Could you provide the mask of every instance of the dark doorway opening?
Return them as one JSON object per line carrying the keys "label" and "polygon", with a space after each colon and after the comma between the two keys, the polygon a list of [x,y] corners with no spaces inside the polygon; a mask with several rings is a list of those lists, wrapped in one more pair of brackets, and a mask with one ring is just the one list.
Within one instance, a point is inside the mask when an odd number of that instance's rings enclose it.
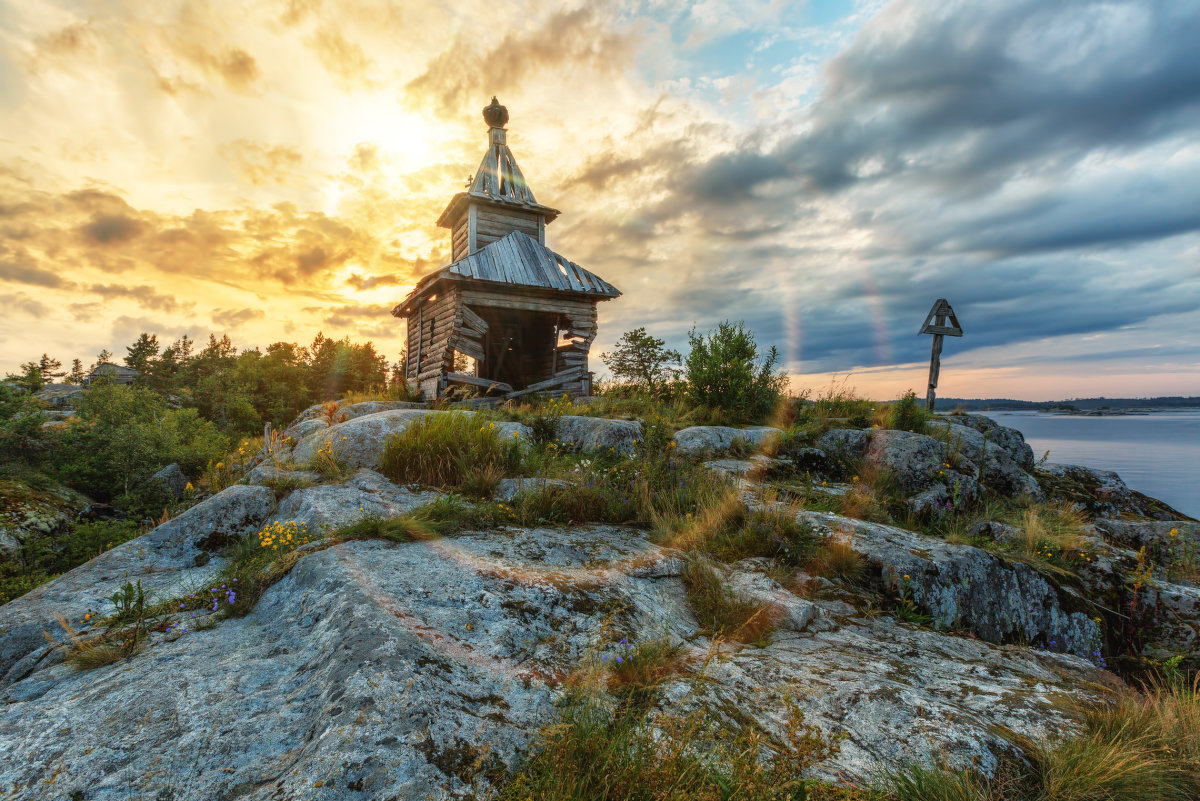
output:
{"label": "dark doorway opening", "polygon": [[558,314],[519,310],[473,307],[488,323],[488,331],[483,340],[484,359],[478,366],[479,377],[508,384],[515,390],[550,378],[553,374]]}

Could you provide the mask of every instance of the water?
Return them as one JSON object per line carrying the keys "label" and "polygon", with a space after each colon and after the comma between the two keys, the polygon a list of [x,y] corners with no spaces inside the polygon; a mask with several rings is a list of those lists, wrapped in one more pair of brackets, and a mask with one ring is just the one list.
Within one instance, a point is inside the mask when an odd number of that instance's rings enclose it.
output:
{"label": "water", "polygon": [[1131,488],[1158,499],[1193,517],[1200,517],[1200,409],[1124,416],[1078,416],[1045,414],[1037,412],[985,412],[1000,424],[1021,431],[1039,459],[1049,449],[1049,462],[1075,464],[1117,472]]}

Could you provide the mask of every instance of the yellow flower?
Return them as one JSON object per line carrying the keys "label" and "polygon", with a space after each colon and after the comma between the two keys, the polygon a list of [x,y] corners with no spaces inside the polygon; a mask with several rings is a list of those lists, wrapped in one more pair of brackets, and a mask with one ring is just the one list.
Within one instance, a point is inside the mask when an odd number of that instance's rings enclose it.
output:
{"label": "yellow flower", "polygon": [[1179,532],[1178,528],[1172,528],[1169,533],[1170,538],[1175,538],[1177,537]]}
{"label": "yellow flower", "polygon": [[853,476],[852,478],[852,482],[854,483],[858,483],[859,481],[859,477],[857,476]]}
{"label": "yellow flower", "polygon": [[519,436],[520,436],[518,431],[514,430],[513,433],[513,437],[515,438],[519,438]]}
{"label": "yellow flower", "polygon": [[185,491],[189,492],[194,491],[194,488],[190,481],[186,484]]}
{"label": "yellow flower", "polygon": [[909,580],[910,578],[911,577],[907,574],[906,574],[902,577],[906,580]]}
{"label": "yellow flower", "polygon": [[218,470],[223,469],[224,465],[222,461],[218,461],[215,467]]}

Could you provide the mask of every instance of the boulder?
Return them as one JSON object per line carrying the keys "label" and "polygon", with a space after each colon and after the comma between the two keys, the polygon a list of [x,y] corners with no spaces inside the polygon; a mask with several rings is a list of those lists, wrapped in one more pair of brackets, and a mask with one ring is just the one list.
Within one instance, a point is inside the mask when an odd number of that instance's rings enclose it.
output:
{"label": "boulder", "polygon": [[908,505],[915,513],[928,513],[955,508],[978,497],[979,486],[973,474],[972,465],[963,463],[954,468],[948,465],[943,444],[929,436],[901,430],[876,429],[871,437],[865,457],[866,465],[892,477],[897,483],[900,490],[908,499]]}
{"label": "boulder", "polygon": [[225,563],[218,553],[242,536],[259,528],[275,508],[275,494],[265,487],[234,485],[211,497],[142,536],[111,549],[0,608],[0,687],[16,679],[31,664],[13,672],[18,662],[48,643],[65,640],[65,633],[57,621],[61,617],[78,625],[87,611],[102,611],[107,605],[106,599],[127,582],[140,581],[147,593],[157,598],[167,598],[208,581]]}
{"label": "boulder", "polygon": [[370,514],[390,519],[434,500],[438,494],[431,492],[416,492],[393,485],[384,476],[367,469],[361,469],[345,483],[297,489],[281,502],[270,522],[304,522],[311,537],[321,536]]}
{"label": "boulder", "polygon": [[1074,465],[1047,463],[1035,471],[1036,479],[1047,497],[1078,504],[1093,517],[1117,519],[1127,515],[1166,521],[1190,519],[1185,515],[1162,502],[1130,489],[1115,472]]}
{"label": "boulder", "polygon": [[326,430],[329,428],[324,419],[308,419],[295,422],[284,431],[284,436],[290,438],[296,442],[300,441],[315,433]]}
{"label": "boulder", "polygon": [[158,482],[172,499],[177,499],[183,496],[190,482],[177,463],[173,463],[155,473],[150,479],[151,483]]}
{"label": "boulder", "polygon": [[417,409],[403,409],[375,413],[363,416],[334,425],[307,435],[297,443],[292,453],[292,459],[298,465],[307,466],[316,455],[318,450],[328,443],[336,457],[352,466],[373,468],[378,466],[386,440],[390,435],[404,431],[414,421],[428,415],[449,414],[473,414],[469,412],[446,412]]}
{"label": "boulder", "polygon": [[1038,500],[1042,499],[1043,493],[1035,478],[1012,457],[1010,450],[989,439],[992,433],[984,433],[977,429],[945,420],[933,420],[928,423],[929,430],[943,443],[943,455],[946,462],[974,475],[982,484],[1007,497],[1026,495]]}
{"label": "boulder", "polygon": [[636,444],[642,437],[642,427],[640,421],[612,420],[603,418],[582,416],[564,416],[559,418],[556,438],[560,445],[570,450],[582,452],[603,452],[612,451],[621,455],[632,456],[635,452]]}
{"label": "boulder", "polygon": [[730,451],[739,442],[747,449],[753,451],[762,451],[771,443],[779,441],[783,433],[779,429],[768,427],[758,427],[736,428],[721,426],[696,426],[679,430],[673,438],[680,453],[690,456],[716,455]]}
{"label": "boulder", "polygon": [[873,432],[869,429],[833,429],[822,434],[817,443],[817,447],[829,456],[843,463],[856,461],[864,457]]}
{"label": "boulder", "polygon": [[1085,602],[1070,591],[1049,581],[1031,566],[1021,562],[1011,562],[973,546],[951,543],[890,526],[816,512],[800,512],[796,518],[828,536],[838,533],[873,565],[879,590],[894,596],[906,592],[938,629],[967,630],[988,642],[1001,643],[1015,639],[1044,645],[1050,650],[1090,658],[1099,655],[1102,634]]}
{"label": "boulder", "polygon": [[622,636],[634,644],[663,636],[681,644],[703,678],[669,678],[662,706],[702,709],[733,726],[754,725],[778,737],[784,698],[800,700],[809,724],[848,734],[838,757],[817,770],[864,781],[882,767],[900,765],[932,751],[953,765],[993,770],[1006,747],[997,728],[1036,738],[1071,729],[1062,701],[1098,699],[1104,675],[1076,657],[991,644],[897,624],[888,616],[858,617],[844,603],[799,599],[742,563],[726,572],[728,584],[784,607],[782,624],[765,647],[716,646],[699,634],[679,578],[681,560],[634,530],[602,525],[568,529],[513,529],[431,542],[350,542],[310,552],[264,595],[251,614],[178,635],[153,634],[139,656],[82,673],[63,664],[42,665],[6,689],[0,709],[0,781],[15,801],[45,798],[44,777],[54,776],[56,798],[116,799],[129,796],[194,801],[218,798],[447,799],[486,791],[486,767],[514,767],[540,728],[553,720],[566,677],[582,663],[613,650]]}
{"label": "boulder", "polygon": [[[384,411],[416,409],[428,408],[428,404],[416,402],[400,401],[367,401],[350,404],[346,404],[342,401],[338,401],[334,422],[338,422],[338,417],[348,420]],[[300,413],[292,422],[292,427],[298,423],[313,420],[319,420],[324,423],[326,403],[319,403],[309,407]]]}
{"label": "boulder", "polygon": [[492,496],[494,500],[508,502],[514,500],[520,493],[538,491],[552,487],[568,487],[567,481],[538,477],[526,477],[524,478],[505,478],[500,481]]}
{"label": "boulder", "polygon": [[299,486],[321,483],[321,476],[315,472],[300,470],[284,470],[266,461],[248,472],[242,480],[246,484],[254,486],[266,486],[278,489],[277,485],[287,483],[295,484]]}
{"label": "boulder", "polygon": [[947,419],[950,423],[973,429],[986,436],[988,441],[996,444],[1008,454],[1020,469],[1027,471],[1032,470],[1035,464],[1032,448],[1025,442],[1023,434],[1018,430],[1003,426],[987,416],[974,414],[952,414]]}

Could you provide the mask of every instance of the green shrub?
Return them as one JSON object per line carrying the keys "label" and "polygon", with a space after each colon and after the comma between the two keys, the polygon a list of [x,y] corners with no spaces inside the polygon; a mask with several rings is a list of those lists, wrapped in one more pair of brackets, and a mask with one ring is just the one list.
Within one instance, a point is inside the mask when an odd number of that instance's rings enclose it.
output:
{"label": "green shrub", "polygon": [[502,440],[493,423],[469,414],[428,415],[413,421],[404,431],[391,435],[386,442],[379,471],[397,483],[416,483],[439,487],[455,487],[460,485],[469,474],[488,468],[504,474],[517,470],[521,460],[521,442]]}
{"label": "green shrub", "polygon": [[914,391],[909,390],[899,399],[888,405],[886,409],[886,427],[890,429],[901,430],[919,433],[925,433],[927,422],[933,417],[919,402]]}
{"label": "green shrub", "polygon": [[724,321],[709,335],[698,334],[694,328],[689,334],[691,349],[684,364],[688,397],[695,404],[721,410],[736,422],[757,422],[766,419],[780,399],[788,381],[786,374],[774,372],[780,356],[773,346],[761,357],[753,335],[743,324]]}

